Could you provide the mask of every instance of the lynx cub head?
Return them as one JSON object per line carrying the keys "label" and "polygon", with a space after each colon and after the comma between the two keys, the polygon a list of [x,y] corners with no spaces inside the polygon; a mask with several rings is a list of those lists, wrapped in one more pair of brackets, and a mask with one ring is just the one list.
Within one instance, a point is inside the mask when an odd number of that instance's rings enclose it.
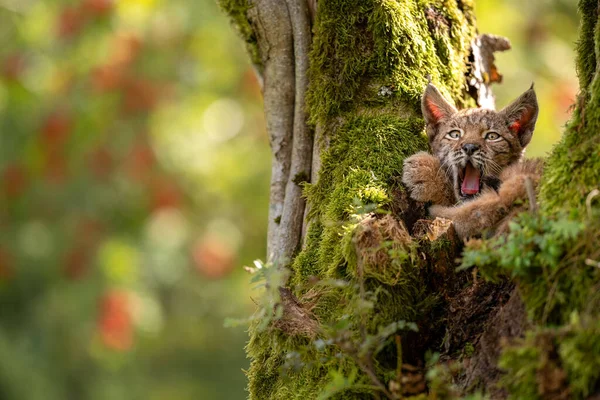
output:
{"label": "lynx cub head", "polygon": [[426,124],[426,128],[433,154],[439,158],[442,165],[453,181],[455,195],[458,202],[478,195],[485,186],[496,188],[499,183],[498,177],[504,168],[520,159],[532,136],[538,112],[537,100],[533,86],[507,107],[500,111],[485,109],[467,109],[458,111],[452,104],[445,99],[434,85],[429,84],[422,97],[422,110]]}

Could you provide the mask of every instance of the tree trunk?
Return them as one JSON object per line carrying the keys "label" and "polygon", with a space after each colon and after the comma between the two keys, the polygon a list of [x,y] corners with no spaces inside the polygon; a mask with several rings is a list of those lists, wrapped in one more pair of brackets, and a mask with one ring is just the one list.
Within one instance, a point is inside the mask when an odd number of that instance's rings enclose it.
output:
{"label": "tree trunk", "polygon": [[[597,224],[576,225],[594,214],[589,194],[598,183],[600,120],[595,115],[600,93],[596,79],[596,34],[597,4],[586,0],[580,3],[585,12],[579,52],[582,95],[567,135],[550,159],[540,197],[541,213],[521,219],[508,240],[483,241],[467,249],[465,267],[477,265],[484,280],[474,272],[455,272],[455,259],[463,249],[449,222],[425,220],[424,206],[408,200],[399,179],[404,158],[427,147],[419,105],[420,96],[429,78],[460,106],[494,105],[489,88],[494,51],[508,49],[507,41],[492,36],[476,37],[472,2],[463,0],[430,1],[320,0],[316,9],[313,0],[219,0],[246,41],[258,74],[264,83],[265,112],[273,153],[268,258],[278,271],[289,268],[290,273],[266,284],[272,294],[270,307],[252,324],[247,352],[253,361],[248,372],[250,399],[329,398],[401,398],[428,392],[431,396],[455,398],[482,386],[497,398],[525,388],[540,397],[548,393],[591,395],[600,373],[581,371],[592,363],[560,359],[556,335],[546,332],[548,324],[569,326],[565,333],[576,346],[584,333],[600,344],[600,324],[588,313],[592,323],[574,326],[565,316],[585,309],[582,300],[568,305],[569,295],[581,299],[595,287],[598,256],[590,243],[581,245],[582,254],[568,258],[568,247],[584,235],[597,239]],[[535,228],[536,238],[549,238],[550,245],[530,254],[519,254],[512,265],[506,265],[511,246],[525,241],[518,234]],[[505,390],[492,387],[501,375],[497,366],[501,338],[520,338],[528,331],[527,340],[515,341],[500,362],[508,362]],[[567,274],[585,264],[584,277],[572,285],[555,281],[574,279]],[[522,348],[534,348],[538,362],[534,369],[523,359]],[[559,210],[580,210],[575,220],[556,216]],[[558,390],[543,380],[551,375],[559,381]],[[454,360],[463,363],[462,373],[450,366]],[[574,172],[565,178],[566,166]],[[527,379],[520,378],[528,365]],[[425,356],[429,349],[439,355]],[[437,366],[426,370],[438,358]],[[529,269],[518,268],[524,261]]]}

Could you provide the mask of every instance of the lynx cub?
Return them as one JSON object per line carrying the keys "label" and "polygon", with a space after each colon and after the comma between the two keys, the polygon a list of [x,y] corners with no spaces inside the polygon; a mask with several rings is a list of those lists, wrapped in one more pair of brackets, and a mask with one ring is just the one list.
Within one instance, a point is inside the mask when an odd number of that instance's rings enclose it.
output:
{"label": "lynx cub", "polygon": [[533,86],[506,108],[498,112],[487,109],[467,109],[459,111],[445,99],[434,85],[429,84],[422,97],[422,110],[433,155],[421,151],[405,160],[402,179],[414,200],[433,203],[429,210],[431,216],[451,219],[459,236],[463,238],[479,235],[485,232],[494,233],[505,229],[509,219],[521,210],[520,201],[527,199],[526,178],[530,178],[535,188],[539,180],[543,163],[539,160],[523,160],[522,155],[532,136],[538,112],[537,100]]}

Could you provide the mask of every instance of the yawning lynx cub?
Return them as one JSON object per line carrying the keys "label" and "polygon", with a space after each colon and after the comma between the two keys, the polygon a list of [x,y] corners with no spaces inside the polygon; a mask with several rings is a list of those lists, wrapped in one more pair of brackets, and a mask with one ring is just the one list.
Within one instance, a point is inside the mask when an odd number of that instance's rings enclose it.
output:
{"label": "yawning lynx cub", "polygon": [[530,179],[535,187],[541,175],[542,164],[541,160],[521,160],[524,149],[531,140],[538,112],[538,106],[533,86],[506,108],[498,112],[487,109],[467,109],[458,111],[443,97],[435,86],[429,83],[422,97],[422,110],[433,155],[422,151],[404,160],[403,180],[412,198],[418,201],[433,203],[429,210],[432,217],[443,217],[453,220],[456,231],[463,238],[478,235],[486,231],[492,233],[504,229],[508,219],[521,210],[520,203],[527,198],[526,179]]}

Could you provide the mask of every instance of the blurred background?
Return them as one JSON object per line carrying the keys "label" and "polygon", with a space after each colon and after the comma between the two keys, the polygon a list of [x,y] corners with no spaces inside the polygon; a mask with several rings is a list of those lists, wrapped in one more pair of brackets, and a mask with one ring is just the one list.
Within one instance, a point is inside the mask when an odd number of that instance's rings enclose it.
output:
{"label": "blurred background", "polygon": [[[254,309],[249,279],[241,267],[265,255],[270,152],[263,119],[261,93],[240,41],[213,0],[0,0],[0,399],[244,399],[245,328],[223,328],[224,319],[248,317]],[[577,91],[573,52],[577,23],[574,0],[477,0],[479,30],[510,37],[514,49],[496,58],[505,83],[497,87],[498,107],[508,104],[535,81],[542,111],[529,155],[544,155],[558,139]]]}

